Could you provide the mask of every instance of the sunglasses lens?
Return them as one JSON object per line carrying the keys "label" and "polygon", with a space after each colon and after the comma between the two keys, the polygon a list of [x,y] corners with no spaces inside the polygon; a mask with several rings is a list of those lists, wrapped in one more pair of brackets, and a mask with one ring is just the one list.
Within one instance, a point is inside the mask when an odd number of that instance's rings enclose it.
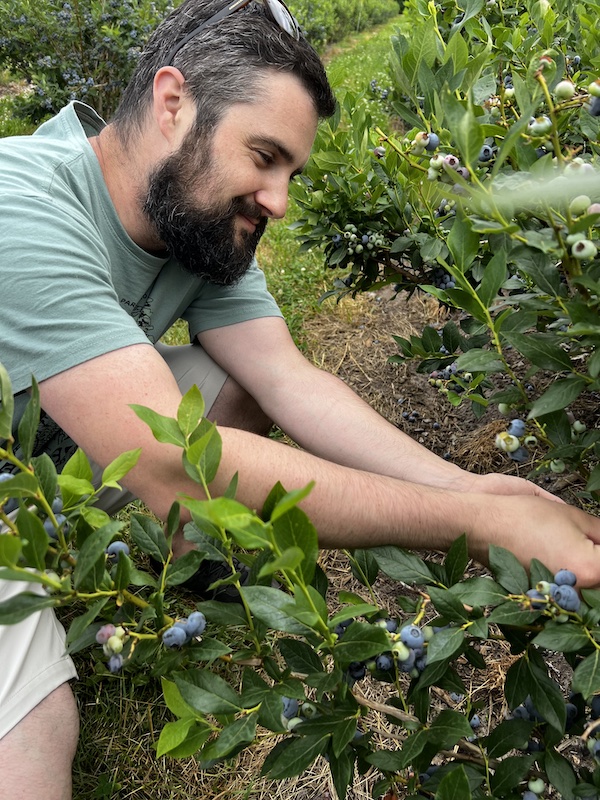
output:
{"label": "sunglasses lens", "polygon": [[266,0],[266,4],[275,22],[287,33],[297,39],[299,39],[300,33],[298,23],[286,7],[278,0]]}

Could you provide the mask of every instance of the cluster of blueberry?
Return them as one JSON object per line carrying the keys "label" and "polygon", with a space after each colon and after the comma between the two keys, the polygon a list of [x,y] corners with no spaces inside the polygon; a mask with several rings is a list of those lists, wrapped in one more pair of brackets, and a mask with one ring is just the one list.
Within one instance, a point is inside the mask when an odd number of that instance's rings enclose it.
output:
{"label": "cluster of blueberry", "polygon": [[[417,677],[425,668],[427,663],[426,644],[435,633],[435,629],[430,626],[419,627],[413,624],[406,625],[400,629],[397,620],[392,619],[378,620],[375,624],[386,629],[389,636],[390,648],[373,659],[349,663],[347,673],[349,680],[353,682],[364,678],[367,673],[384,674],[390,674],[396,671],[407,673],[413,678]],[[334,631],[339,638],[354,620],[346,620],[335,627]]]}
{"label": "cluster of blueberry", "polygon": [[190,614],[186,619],[176,621],[173,625],[164,632],[162,636],[162,641],[165,646],[169,648],[176,648],[184,645],[202,634],[206,627],[206,620],[205,616],[202,612],[196,611]]}
{"label": "cluster of blueberry", "polygon": [[390,88],[381,88],[378,83],[377,79],[372,79],[370,82],[370,86],[371,92],[379,98],[383,100],[387,99],[390,93]]}
{"label": "cluster of blueberry", "polygon": [[288,731],[292,731],[305,720],[312,719],[320,715],[316,706],[311,702],[304,700],[300,703],[296,698],[290,698],[282,695],[282,713],[281,718],[282,724]]}
{"label": "cluster of blueberry", "polygon": [[371,251],[377,248],[381,248],[385,246],[385,237],[380,232],[360,233],[356,225],[350,223],[344,226],[343,232],[334,234],[331,239],[332,243],[335,247],[342,246],[346,248],[347,256],[359,255],[365,251]]}
{"label": "cluster of blueberry", "polygon": [[557,621],[567,621],[568,617],[564,612],[577,612],[581,604],[580,598],[575,588],[576,576],[571,570],[562,569],[555,573],[552,582],[544,581],[538,582],[535,588],[528,590],[526,594],[530,599],[529,603],[532,609],[545,609],[554,607],[556,614]]}
{"label": "cluster of blueberry", "polygon": [[441,394],[447,394],[451,391],[457,394],[462,394],[465,390],[463,383],[470,383],[473,374],[458,368],[455,361],[449,365],[440,370],[433,370],[429,375],[428,382],[437,389]]}
{"label": "cluster of blueberry", "polygon": [[533,435],[526,435],[526,424],[522,419],[514,418],[510,423],[506,430],[498,433],[495,440],[495,444],[497,448],[508,454],[511,459],[519,463],[523,463],[527,461],[529,457],[529,452],[528,447],[535,447],[537,444],[537,438]]}
{"label": "cluster of blueberry", "polygon": [[107,623],[98,630],[95,637],[97,643],[102,645],[104,654],[108,658],[107,666],[110,672],[114,674],[120,672],[123,666],[123,659],[122,652],[127,635],[127,631],[121,626],[116,626],[111,623]]}

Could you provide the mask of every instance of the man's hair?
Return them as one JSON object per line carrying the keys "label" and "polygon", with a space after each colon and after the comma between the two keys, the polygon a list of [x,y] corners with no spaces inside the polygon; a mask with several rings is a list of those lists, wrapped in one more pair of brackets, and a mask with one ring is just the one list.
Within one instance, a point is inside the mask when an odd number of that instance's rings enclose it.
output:
{"label": "man's hair", "polygon": [[[196,134],[206,136],[213,130],[229,107],[236,103],[258,101],[265,78],[269,71],[292,74],[297,78],[311,97],[319,117],[324,118],[334,114],[336,102],[321,61],[314,49],[302,36],[298,41],[281,29],[266,14],[262,3],[252,2],[247,6],[208,26],[181,48],[172,59],[172,64],[181,71],[186,81],[186,87],[196,104]],[[125,141],[136,131],[141,131],[152,102],[153,82],[156,73],[165,63],[172,48],[204,20],[223,7],[225,0],[185,0],[157,28],[142,52],[133,75],[124,91],[112,121],[119,136]]]}

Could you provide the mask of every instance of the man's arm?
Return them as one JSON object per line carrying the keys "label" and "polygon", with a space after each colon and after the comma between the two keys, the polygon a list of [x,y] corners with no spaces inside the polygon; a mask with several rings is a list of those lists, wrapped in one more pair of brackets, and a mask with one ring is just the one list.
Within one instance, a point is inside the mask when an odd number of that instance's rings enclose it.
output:
{"label": "man's arm", "polygon": [[437,456],[383,418],[341,380],[311,364],[296,347],[284,321],[278,318],[267,317],[207,331],[198,337],[206,351],[257,400],[267,415],[298,444],[309,452],[334,463],[433,487],[458,491],[471,491],[495,494],[534,494],[559,502],[557,498],[529,481],[512,476],[493,474],[483,476],[470,473]]}
{"label": "man's arm", "polygon": [[[315,481],[315,487],[301,505],[317,528],[322,547],[365,547],[389,544],[415,548],[447,549],[453,540],[465,531],[472,555],[485,562],[488,543],[495,542],[509,548],[526,564],[534,555],[553,569],[568,567],[577,572],[581,586],[600,583],[600,522],[576,509],[553,504],[541,498],[522,496],[511,498],[445,490],[335,464],[311,454],[241,430],[225,427],[219,429],[223,440],[222,462],[210,491],[216,496],[224,492],[235,472],[239,472],[238,499],[251,508],[260,509],[270,489],[279,480],[289,491]],[[201,488],[185,476],[179,448],[158,442],[128,406],[133,403],[145,405],[174,418],[180,399],[180,392],[165,362],[150,345],[134,345],[100,356],[40,383],[42,406],[92,458],[103,466],[125,450],[142,447],[140,461],[123,482],[163,519],[179,491],[201,497]]]}

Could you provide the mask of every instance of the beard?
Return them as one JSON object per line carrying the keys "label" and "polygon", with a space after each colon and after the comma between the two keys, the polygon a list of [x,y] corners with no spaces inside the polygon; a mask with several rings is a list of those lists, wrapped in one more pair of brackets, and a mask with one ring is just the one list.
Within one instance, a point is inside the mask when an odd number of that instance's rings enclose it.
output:
{"label": "beard", "polygon": [[[198,158],[198,151],[202,144],[197,136],[188,135],[178,151],[167,157],[150,177],[147,194],[142,207],[168,252],[177,259],[187,272],[218,285],[228,286],[237,284],[250,267],[259,241],[265,230],[267,221],[259,207],[241,197],[236,197],[225,203],[201,206],[191,199],[204,179],[207,195],[219,187],[208,157]],[[261,220],[253,232],[236,229],[236,218],[238,214]]]}

